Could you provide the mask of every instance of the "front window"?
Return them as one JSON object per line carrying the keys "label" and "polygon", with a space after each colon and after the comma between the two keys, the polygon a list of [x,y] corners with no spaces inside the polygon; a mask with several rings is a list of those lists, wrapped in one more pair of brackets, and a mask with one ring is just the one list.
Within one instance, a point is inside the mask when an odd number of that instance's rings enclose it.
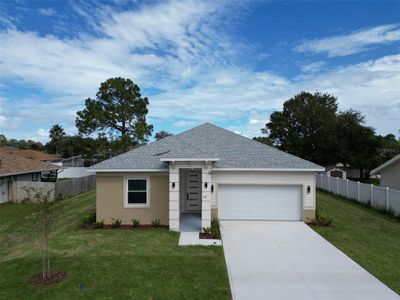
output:
{"label": "front window", "polygon": [[146,179],[138,179],[134,178],[136,179],[127,179],[127,206],[148,206],[148,180]]}

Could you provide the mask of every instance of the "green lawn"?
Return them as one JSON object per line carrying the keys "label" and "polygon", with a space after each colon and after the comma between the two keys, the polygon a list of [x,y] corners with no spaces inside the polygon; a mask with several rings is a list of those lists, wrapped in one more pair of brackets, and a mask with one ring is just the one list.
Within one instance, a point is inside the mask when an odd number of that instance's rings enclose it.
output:
{"label": "green lawn", "polygon": [[[64,206],[59,214],[57,229],[51,241],[52,253],[51,263],[53,271],[67,271],[67,279],[58,285],[46,287],[32,287],[27,282],[30,277],[40,272],[41,268],[39,252],[32,233],[29,218],[31,207],[27,204],[4,204],[0,206],[0,299],[231,299],[229,285],[222,247],[211,246],[207,247],[177,247],[179,234],[163,229],[136,230],[128,229],[111,229],[85,230],[78,228],[84,215],[95,209],[95,192],[89,192],[64,201]],[[86,288],[80,289],[82,283]]]}
{"label": "green lawn", "polygon": [[331,227],[313,227],[313,229],[349,256],[372,274],[398,293],[400,293],[400,221],[394,218],[352,201],[338,197],[328,193],[322,192],[317,192],[317,205],[319,212],[329,216],[332,221]]}

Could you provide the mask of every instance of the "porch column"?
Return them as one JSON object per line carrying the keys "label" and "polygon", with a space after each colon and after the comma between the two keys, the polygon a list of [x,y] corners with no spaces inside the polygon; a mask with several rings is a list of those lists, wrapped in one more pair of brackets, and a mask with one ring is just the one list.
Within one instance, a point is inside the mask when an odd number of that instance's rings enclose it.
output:
{"label": "porch column", "polygon": [[202,201],[201,226],[206,228],[211,226],[211,165],[207,162],[204,167],[202,169]]}
{"label": "porch column", "polygon": [[170,163],[169,172],[169,229],[175,231],[179,231],[179,219],[180,215],[179,210],[179,168],[175,167],[173,162]]}

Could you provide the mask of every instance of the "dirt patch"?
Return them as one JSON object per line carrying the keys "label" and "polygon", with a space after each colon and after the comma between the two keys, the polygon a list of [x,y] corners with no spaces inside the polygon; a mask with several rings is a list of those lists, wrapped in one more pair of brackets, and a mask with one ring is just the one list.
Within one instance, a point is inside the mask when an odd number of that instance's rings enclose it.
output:
{"label": "dirt patch", "polygon": [[170,227],[167,225],[162,225],[156,226],[148,224],[138,225],[139,226],[127,225],[121,225],[118,227],[113,227],[113,226],[108,224],[103,225],[103,227],[99,227],[95,224],[85,224],[81,226],[81,228],[86,229],[130,229],[142,229],[161,228],[167,229]]}
{"label": "dirt patch", "polygon": [[213,237],[212,234],[209,234],[200,232],[199,235],[199,239],[215,239],[219,240],[219,238]]}
{"label": "dirt patch", "polygon": [[44,279],[43,278],[42,272],[30,278],[29,281],[30,284],[35,286],[39,285],[43,286],[47,286],[52,284],[56,284],[62,281],[66,278],[66,272],[51,272],[51,273],[49,277],[50,278]]}

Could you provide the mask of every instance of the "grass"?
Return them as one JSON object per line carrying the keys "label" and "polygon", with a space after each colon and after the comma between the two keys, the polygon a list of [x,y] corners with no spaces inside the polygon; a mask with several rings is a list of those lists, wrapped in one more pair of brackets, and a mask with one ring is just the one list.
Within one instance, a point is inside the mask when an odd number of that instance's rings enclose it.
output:
{"label": "grass", "polygon": [[32,212],[29,204],[4,204],[0,206],[0,299],[7,299],[212,299],[231,299],[229,284],[222,247],[212,246],[208,247],[200,246],[177,247],[179,234],[163,229],[142,230],[138,229],[109,229],[87,230],[79,228],[84,216],[95,210],[95,192],[90,192],[65,200],[59,214],[57,228],[51,240],[52,256],[51,262],[53,271],[67,271],[66,280],[57,285],[45,287],[31,287],[27,282],[30,277],[40,272],[41,268],[39,251],[32,232],[28,217]]}
{"label": "grass", "polygon": [[395,291],[400,294],[400,220],[378,211],[372,209],[361,204],[325,192],[317,191],[317,203],[318,209],[321,214],[329,216],[332,221],[331,227],[318,227],[312,226],[313,229],[384,283]]}

